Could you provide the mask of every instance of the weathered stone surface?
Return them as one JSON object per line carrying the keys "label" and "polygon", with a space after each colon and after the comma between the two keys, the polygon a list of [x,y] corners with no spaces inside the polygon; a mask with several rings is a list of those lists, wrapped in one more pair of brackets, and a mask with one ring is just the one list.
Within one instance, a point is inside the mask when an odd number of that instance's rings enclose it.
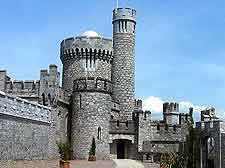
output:
{"label": "weathered stone surface", "polygon": [[48,107],[44,107],[40,105],[31,103],[25,100],[11,96],[5,95],[0,92],[0,160],[12,160],[35,159],[48,159],[48,152],[49,137],[48,137],[50,125],[50,119],[51,111]]}
{"label": "weathered stone surface", "polygon": [[[179,144],[185,142],[187,114],[179,114],[179,105],[175,103],[165,104],[163,110],[164,117],[162,121],[155,121],[151,120],[151,112],[143,112],[141,100],[135,101],[135,54],[134,50],[135,46],[136,12],[134,9],[126,8],[118,8],[113,11],[113,40],[97,37],[82,36],[69,38],[62,41],[60,51],[60,57],[63,64],[62,87],[60,87],[60,74],[57,69],[57,65],[50,65],[48,70],[40,70],[40,79],[36,81],[26,81],[12,80],[6,75],[6,71],[0,71],[0,91],[4,91],[8,95],[0,94],[0,135],[0,142],[2,145],[0,148],[2,159],[35,159],[58,158],[58,153],[56,143],[58,141],[71,141],[73,145],[73,157],[80,159],[87,159],[91,145],[93,136],[96,141],[96,155],[98,159],[109,159],[118,158],[120,152],[124,154],[124,158],[144,160],[148,162],[153,159],[153,155],[171,151],[177,151]],[[124,149],[120,149],[120,144],[124,145]],[[35,102],[40,104],[31,103]]]}
{"label": "weathered stone surface", "polygon": [[[72,130],[72,142],[74,142],[73,148],[74,152],[74,158],[83,159],[87,159],[89,150],[90,150],[92,139],[94,137],[96,141],[96,152],[97,158],[101,159],[105,159],[109,158],[109,125],[111,101],[111,96],[108,94],[93,92],[95,93],[84,92],[79,93],[75,93],[73,96],[73,116],[72,125],[73,123]],[[98,130],[100,127],[100,133]]]}
{"label": "weathered stone surface", "polygon": [[135,101],[134,97],[135,85],[135,57],[134,53],[135,45],[135,27],[136,23],[135,19],[136,15],[136,11],[132,9],[126,8],[120,8],[113,11],[113,57],[112,72],[113,94],[113,99],[120,103],[121,113],[120,117],[123,120],[131,119],[132,113],[134,110]]}

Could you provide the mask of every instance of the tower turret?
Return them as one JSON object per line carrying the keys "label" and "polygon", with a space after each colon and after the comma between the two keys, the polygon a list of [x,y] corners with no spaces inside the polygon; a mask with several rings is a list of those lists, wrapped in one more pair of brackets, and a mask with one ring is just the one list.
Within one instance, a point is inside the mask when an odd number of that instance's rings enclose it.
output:
{"label": "tower turret", "polygon": [[123,120],[131,119],[135,104],[134,94],[135,88],[135,65],[134,58],[135,38],[136,16],[136,10],[129,8],[118,8],[113,10],[113,22],[112,20],[113,28],[113,53],[114,57],[112,67],[112,71],[113,93],[113,99],[120,103],[121,111],[120,113]]}
{"label": "tower turret", "polygon": [[93,137],[96,139],[96,156],[100,159],[105,159],[110,156],[109,139],[109,124],[111,108],[111,95],[112,91],[111,76],[112,52],[112,40],[99,37],[94,31],[88,31],[81,36],[64,40],[61,44],[61,59],[63,63],[63,88],[72,93],[72,128],[71,132],[72,134],[71,138],[73,143],[73,157],[77,159],[87,159],[88,157]]}
{"label": "tower turret", "polygon": [[163,112],[164,120],[167,124],[171,124],[174,125],[179,124],[179,104],[177,103],[172,103],[174,102],[169,103],[167,102],[163,104]]}

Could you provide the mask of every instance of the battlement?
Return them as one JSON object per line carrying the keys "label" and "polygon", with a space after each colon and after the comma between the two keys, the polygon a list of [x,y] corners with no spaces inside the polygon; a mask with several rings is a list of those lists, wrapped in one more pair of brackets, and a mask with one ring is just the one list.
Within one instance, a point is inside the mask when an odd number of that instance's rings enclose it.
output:
{"label": "battlement", "polygon": [[113,57],[112,50],[112,40],[99,37],[94,37],[80,36],[78,37],[74,37],[68,38],[62,41],[60,47],[61,45],[60,51],[61,59],[62,61],[75,58],[84,58],[96,60],[96,59],[105,60],[109,62],[111,62]]}
{"label": "battlement", "polygon": [[110,129],[109,133],[112,134],[135,134],[135,124],[132,120],[124,121],[115,120],[111,120],[110,123]]}
{"label": "battlement", "polygon": [[135,111],[142,111],[142,100],[138,99],[139,100],[135,99]]}
{"label": "battlement", "polygon": [[112,86],[111,81],[105,79],[99,78],[94,78],[88,77],[90,78],[81,78],[74,81],[74,86],[73,91],[76,92],[101,92],[109,94],[113,93],[112,92]]}
{"label": "battlement", "polygon": [[12,80],[14,81],[9,81],[5,82],[7,83],[7,91],[14,90],[14,91],[25,90],[34,91],[38,89],[40,84],[40,83],[39,79],[38,81],[32,80],[24,80],[26,81],[18,80]]}
{"label": "battlement", "polygon": [[151,119],[151,111],[145,111],[141,110],[143,111],[137,111],[135,116],[133,117],[139,117],[139,121],[146,120],[150,121]]}
{"label": "battlement", "polygon": [[175,113],[179,112],[179,104],[178,103],[170,102],[171,103],[167,102],[163,104],[163,113],[171,113],[175,112]]}
{"label": "battlement", "polygon": [[6,81],[6,93],[12,94],[20,97],[38,97],[38,93],[40,85],[40,81],[30,80],[21,81],[19,80],[16,80],[12,81]]}
{"label": "battlement", "polygon": [[206,121],[218,119],[216,116],[216,114],[215,110],[216,112],[215,108],[211,107],[205,110],[202,110],[201,113],[201,121]]}
{"label": "battlement", "polygon": [[135,22],[136,22],[136,10],[131,8],[117,8],[113,10],[113,22],[117,21],[118,20],[129,20]]}
{"label": "battlement", "polygon": [[120,104],[117,102],[112,102],[111,106],[111,110],[114,111],[119,112],[120,110]]}
{"label": "battlement", "polygon": [[51,122],[51,117],[50,119],[51,113],[51,109],[45,106],[35,103],[10,95],[3,93],[5,92],[0,92],[0,115],[5,115],[13,117],[31,120],[40,122],[49,123]]}

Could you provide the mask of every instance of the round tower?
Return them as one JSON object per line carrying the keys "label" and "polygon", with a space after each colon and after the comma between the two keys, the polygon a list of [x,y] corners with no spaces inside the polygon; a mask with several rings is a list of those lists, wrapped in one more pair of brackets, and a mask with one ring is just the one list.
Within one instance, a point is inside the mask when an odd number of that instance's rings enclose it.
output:
{"label": "round tower", "polygon": [[113,100],[119,102],[121,108],[120,113],[122,120],[127,120],[132,118],[132,112],[134,111],[135,101],[134,97],[135,85],[135,60],[134,62],[135,56],[135,50],[134,52],[135,44],[135,38],[136,16],[136,10],[129,8],[118,8],[113,10],[113,22],[112,20],[113,28],[113,54],[114,58],[113,59],[112,72],[113,94]]}
{"label": "round tower", "polygon": [[167,124],[174,125],[180,124],[179,123],[179,104],[177,103],[170,102],[172,103],[167,102],[163,104],[163,114],[164,120]]}
{"label": "round tower", "polygon": [[95,138],[96,146],[96,154],[97,158],[102,159],[109,157],[109,124],[111,108],[111,94],[112,90],[111,77],[112,55],[112,40],[99,37],[96,32],[88,32],[78,37],[65,39],[61,44],[61,57],[63,64],[63,88],[72,92],[72,124],[71,137],[73,144],[73,157],[76,159],[87,159],[91,145],[93,137]]}

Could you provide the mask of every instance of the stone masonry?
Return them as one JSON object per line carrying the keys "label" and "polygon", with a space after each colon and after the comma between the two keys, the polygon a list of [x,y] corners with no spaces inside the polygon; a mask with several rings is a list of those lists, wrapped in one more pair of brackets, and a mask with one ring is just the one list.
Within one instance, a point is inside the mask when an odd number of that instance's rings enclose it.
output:
{"label": "stone masonry", "polygon": [[[63,40],[60,45],[60,57],[63,66],[62,79],[62,87],[60,84],[60,74],[56,65],[52,64],[48,69],[44,69],[40,71],[40,79],[23,81],[10,79],[5,70],[0,70],[0,160],[37,159],[57,158],[58,156],[56,141],[67,141],[72,143],[72,159],[87,159],[89,155],[89,151],[91,147],[92,138],[95,138],[96,144],[96,153],[97,159],[134,159],[141,160],[145,162],[158,162],[161,154],[168,152],[178,152],[179,146],[185,144],[188,131],[187,126],[189,119],[188,113],[180,112],[178,103],[170,102],[163,104],[163,119],[158,121],[152,120],[150,111],[144,111],[142,108],[142,100],[135,100],[135,43],[136,21],[136,10],[129,8],[118,8],[113,11],[113,17],[112,22],[113,28],[112,39],[105,38],[92,31],[88,31],[81,35],[76,37],[70,37]],[[225,148],[222,142],[217,139],[221,136],[221,140],[225,137],[223,133],[224,126],[218,121],[209,122],[208,120],[217,120],[210,115],[215,113],[215,109],[201,114],[205,120],[197,124],[197,128],[200,132],[204,142],[201,147],[202,151],[201,155],[203,159],[201,162],[205,166],[213,163],[210,161],[205,161],[212,155],[206,155],[208,138],[211,144],[215,142],[215,151],[218,152]],[[212,158],[216,166],[220,165],[219,159],[225,159],[216,153]],[[218,148],[219,141],[221,146]]]}
{"label": "stone masonry", "polygon": [[49,138],[48,136],[51,122],[51,109],[38,104],[35,104],[25,100],[9,95],[3,94],[5,93],[0,92],[0,156],[1,160],[11,160],[34,159],[48,159],[48,144]]}

